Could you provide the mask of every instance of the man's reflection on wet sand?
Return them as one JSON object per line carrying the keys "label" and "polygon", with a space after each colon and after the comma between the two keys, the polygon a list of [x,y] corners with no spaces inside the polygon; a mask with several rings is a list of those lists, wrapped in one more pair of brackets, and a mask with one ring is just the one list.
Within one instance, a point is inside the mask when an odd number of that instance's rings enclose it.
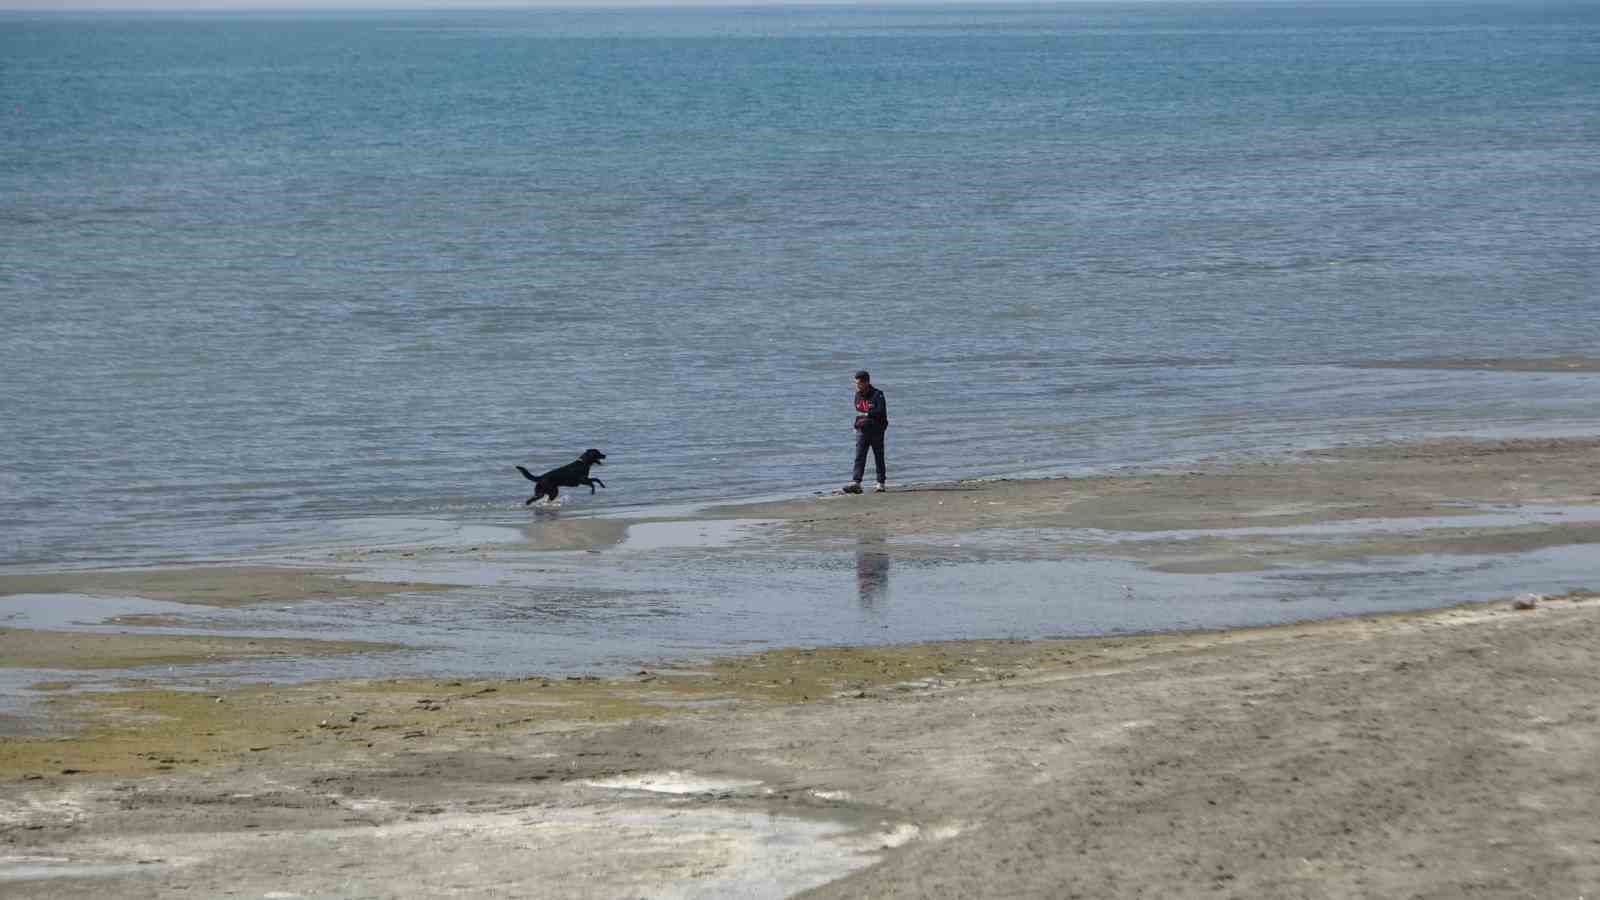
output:
{"label": "man's reflection on wet sand", "polygon": [[861,540],[856,552],[856,569],[858,593],[858,600],[862,608],[869,610],[875,609],[886,599],[889,585],[890,559],[885,543],[879,538]]}

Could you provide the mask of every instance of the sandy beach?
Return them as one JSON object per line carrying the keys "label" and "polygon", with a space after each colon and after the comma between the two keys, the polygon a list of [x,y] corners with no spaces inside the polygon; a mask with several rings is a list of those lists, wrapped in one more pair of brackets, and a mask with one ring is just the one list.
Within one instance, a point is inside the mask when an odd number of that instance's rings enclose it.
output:
{"label": "sandy beach", "polygon": [[[162,623],[134,618],[113,638],[62,631],[0,630],[5,666],[49,695],[22,732],[0,739],[0,894],[33,897],[103,896],[950,897],[1576,897],[1600,893],[1600,846],[1591,776],[1600,760],[1600,602],[1584,582],[1513,607],[1514,593],[1470,606],[1451,596],[1418,598],[1423,610],[1232,630],[1074,639],[775,649],[693,663],[646,665],[624,677],[348,680],[195,690],[147,666],[223,656],[380,653],[358,641],[295,641],[140,633]],[[1559,549],[1582,555],[1600,536],[1600,440],[1569,438],[1340,448],[1298,458],[1087,478],[913,486],[876,497],[828,497],[706,510],[688,523],[760,520],[785,548],[836,547],[870,539],[901,560],[1108,558],[1175,575],[1271,571],[1314,563],[1434,557],[1499,558]],[[39,573],[0,577],[0,596],[119,593],[219,609],[435,589],[427,580],[348,580],[335,564],[295,572],[248,566],[112,573]],[[625,539],[626,522],[572,519],[531,537],[521,552],[604,550]],[[71,674],[94,659],[129,672],[117,691],[83,689]],[[386,555],[345,553],[350,564]]]}

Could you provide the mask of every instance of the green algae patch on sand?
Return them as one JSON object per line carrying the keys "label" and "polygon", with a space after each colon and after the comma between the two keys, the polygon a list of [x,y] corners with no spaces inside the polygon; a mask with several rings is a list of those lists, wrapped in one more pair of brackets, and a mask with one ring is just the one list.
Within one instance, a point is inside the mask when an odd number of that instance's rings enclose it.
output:
{"label": "green algae patch on sand", "polygon": [[[577,677],[471,681],[423,680],[328,682],[287,686],[253,686],[217,694],[141,685],[116,693],[58,692],[42,700],[54,724],[77,728],[69,733],[0,739],[0,781],[134,776],[260,764],[329,764],[338,760],[370,762],[394,754],[460,746],[535,731],[582,732],[638,720],[700,715],[708,711],[824,703],[886,702],[916,692],[987,687],[1109,671],[1166,654],[1205,652],[1237,641],[1329,637],[1380,626],[1364,619],[1227,632],[1034,640],[978,640],[909,645],[776,650],[643,670],[622,678]],[[1410,614],[1391,620],[1424,623],[1466,613]]]}
{"label": "green algae patch on sand", "polygon": [[145,686],[114,693],[57,693],[41,701],[54,723],[77,729],[53,736],[0,739],[0,781],[75,776],[125,776],[304,759],[362,758],[530,730],[581,730],[649,718],[691,715],[708,708],[841,702],[1013,677],[1019,671],[1080,655],[1079,650],[1001,641],[858,649],[783,650],[712,661],[695,669],[666,667],[623,678],[532,678],[504,681],[427,681],[331,682],[307,685],[249,687],[218,694]]}
{"label": "green algae patch on sand", "polygon": [[371,642],[153,634],[105,634],[0,628],[0,667],[40,669],[80,670],[131,669],[155,665],[178,666],[222,661],[285,657],[309,657],[397,650],[398,645]]}
{"label": "green algae patch on sand", "polygon": [[263,566],[219,566],[166,569],[95,571],[0,575],[0,596],[23,594],[78,594],[96,596],[135,596],[147,599],[219,607],[370,596],[409,592],[452,590],[454,586],[426,583],[364,581],[347,578],[340,571]]}
{"label": "green algae patch on sand", "polygon": [[1017,650],[1030,645],[988,641],[976,641],[905,646],[774,650],[745,657],[719,659],[710,664],[711,680],[721,691],[744,700],[774,703],[801,703],[838,697],[855,698],[877,695],[885,691],[905,691],[998,679],[1015,669],[1023,661]]}
{"label": "green algae patch on sand", "polygon": [[357,682],[288,686],[255,686],[218,694],[147,687],[111,693],[73,693],[44,699],[52,723],[76,730],[44,737],[0,738],[0,782],[68,776],[114,777],[308,759],[324,762],[340,757],[366,757],[444,740],[492,734],[508,728],[547,724],[577,727],[665,714],[601,683],[533,681],[513,682]]}
{"label": "green algae patch on sand", "polygon": [[[1366,619],[1230,632],[1045,640],[978,640],[890,646],[783,649],[639,671],[624,678],[569,677],[479,681],[409,680],[332,682],[285,686],[254,686],[221,693],[186,691],[149,683],[116,693],[65,691],[41,699],[54,727],[76,729],[47,736],[0,738],[0,781],[132,776],[265,764],[328,764],[336,761],[369,762],[394,754],[463,746],[534,731],[579,733],[637,720],[699,715],[715,710],[825,703],[889,702],[905,694],[968,687],[976,689],[1108,671],[1170,653],[1208,652],[1221,645],[1246,640],[1328,637],[1375,626]],[[1465,613],[1456,611],[1394,620],[1425,623]]]}
{"label": "green algae patch on sand", "polygon": [[46,702],[56,722],[76,722],[81,730],[61,736],[0,739],[0,781],[68,776],[118,776],[150,774],[233,762],[294,737],[297,730],[286,727],[285,712],[278,704],[262,701],[277,692],[267,689],[250,689],[221,695],[160,689],[52,697]]}

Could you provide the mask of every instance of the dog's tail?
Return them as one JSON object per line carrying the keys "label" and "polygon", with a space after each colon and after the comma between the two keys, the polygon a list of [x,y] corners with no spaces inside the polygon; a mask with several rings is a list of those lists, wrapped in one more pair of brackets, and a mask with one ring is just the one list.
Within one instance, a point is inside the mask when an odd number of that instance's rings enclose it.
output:
{"label": "dog's tail", "polygon": [[538,478],[520,465],[516,465],[515,468],[526,478],[531,481],[537,482]]}

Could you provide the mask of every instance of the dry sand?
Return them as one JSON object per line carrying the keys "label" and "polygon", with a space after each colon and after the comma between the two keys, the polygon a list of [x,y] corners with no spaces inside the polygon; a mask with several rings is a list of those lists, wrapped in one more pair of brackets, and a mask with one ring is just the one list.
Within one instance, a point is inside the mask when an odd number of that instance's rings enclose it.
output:
{"label": "dry sand", "polygon": [[[1600,757],[1600,600],[1583,590],[1518,612],[1507,604],[1215,634],[775,652],[688,670],[652,669],[623,680],[345,683],[241,690],[213,696],[148,687],[118,694],[62,693],[51,706],[82,731],[0,741],[0,893],[7,896],[748,897],[1361,897],[1600,897],[1600,823],[1595,775]],[[1097,552],[1195,570],[1267,567],[1321,553],[1505,552],[1593,543],[1594,528],[1581,522],[1479,526],[1482,504],[1546,503],[1588,509],[1600,499],[1600,441],[1558,440],[1349,449],[1301,461],[1110,478],[972,484],[724,510],[713,514],[782,520],[797,546],[881,533],[911,552],[953,553],[941,537],[985,529],[1029,530],[1024,554]],[[1111,546],[1084,540],[1083,528],[1147,531],[1313,525],[1405,516],[1445,517],[1432,528],[1375,535],[1351,546],[1293,543],[1259,531]]]}

